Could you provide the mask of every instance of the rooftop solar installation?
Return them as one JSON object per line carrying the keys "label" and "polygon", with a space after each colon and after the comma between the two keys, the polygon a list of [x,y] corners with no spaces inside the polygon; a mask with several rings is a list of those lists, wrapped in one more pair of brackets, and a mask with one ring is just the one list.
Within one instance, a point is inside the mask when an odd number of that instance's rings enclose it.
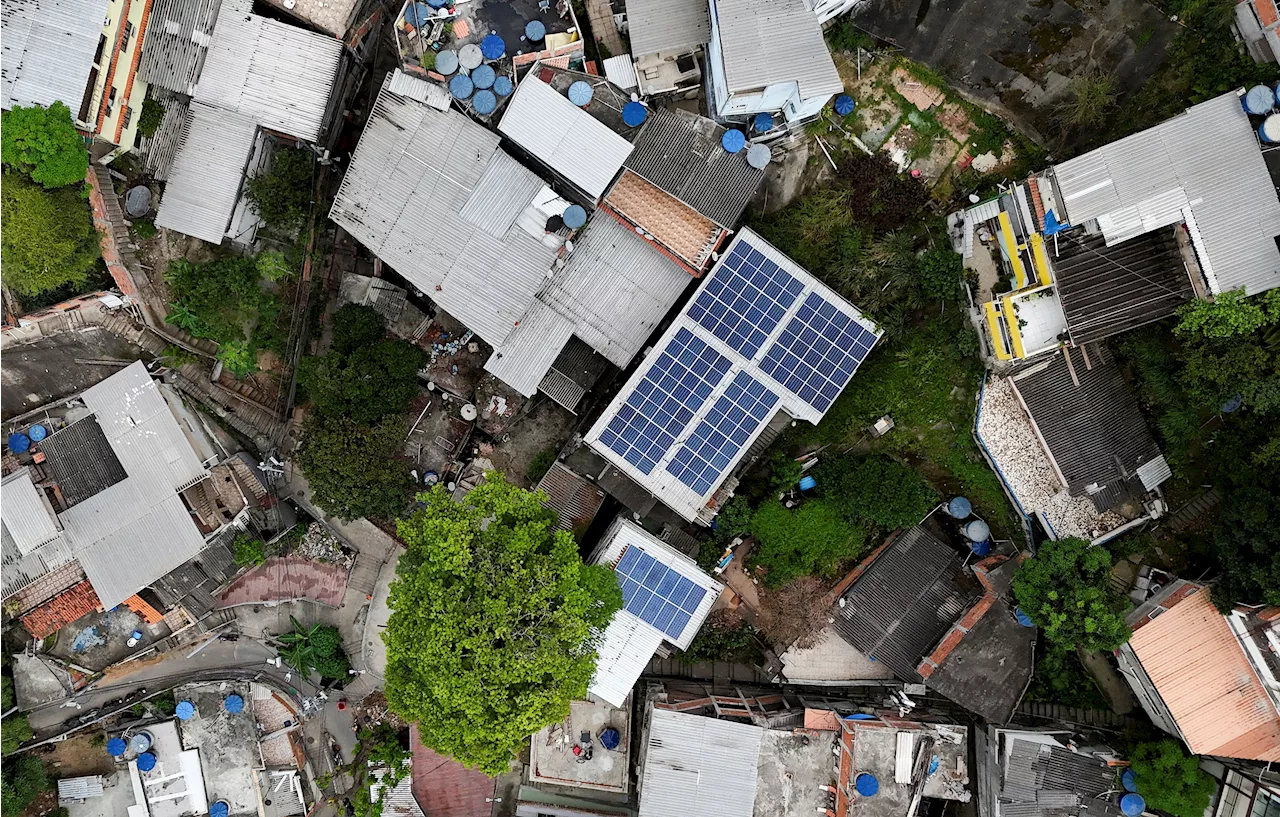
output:
{"label": "rooftop solar installation", "polygon": [[667,565],[663,564],[637,546],[627,547],[614,570],[624,595],[624,609],[674,639],[679,639],[690,619],[705,595],[706,590]]}
{"label": "rooftop solar installation", "polygon": [[717,484],[719,475],[734,463],[757,427],[772,415],[780,398],[745,371],[739,371],[732,382],[667,466],[667,470],[699,494],[705,494]]}
{"label": "rooftop solar installation", "polygon": [[696,298],[689,310],[689,316],[744,357],[750,358],[755,355],[804,289],[804,284],[747,242],[739,242],[723,260],[720,267]]}
{"label": "rooftop solar installation", "polygon": [[879,337],[815,292],[810,294],[769,350],[760,364],[760,369],[817,410],[825,412],[850,380],[855,370],[866,358]]}
{"label": "rooftop solar installation", "polygon": [[645,474],[650,474],[671,448],[676,438],[690,422],[729,370],[731,362],[687,329],[681,329],[661,353],[600,435],[600,442]]}

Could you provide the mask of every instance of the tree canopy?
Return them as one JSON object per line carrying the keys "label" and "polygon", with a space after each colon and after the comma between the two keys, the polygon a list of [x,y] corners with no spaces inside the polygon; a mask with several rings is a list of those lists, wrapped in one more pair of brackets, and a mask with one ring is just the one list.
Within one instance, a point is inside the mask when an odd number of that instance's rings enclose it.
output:
{"label": "tree canopy", "polygon": [[938,495],[919,473],[899,461],[883,456],[858,458],[847,456],[825,457],[817,467],[814,474],[821,495],[834,505],[851,522],[864,521],[874,525],[883,533],[917,524],[938,503]]}
{"label": "tree canopy", "polygon": [[1199,757],[1187,755],[1179,742],[1167,739],[1157,742],[1139,744],[1130,754],[1131,767],[1134,773],[1137,792],[1143,796],[1149,809],[1165,812],[1176,817],[1202,817],[1217,787],[1216,781],[1199,767]]}
{"label": "tree canopy", "polygon": [[313,669],[323,678],[340,681],[347,679],[350,663],[342,647],[341,634],[336,627],[318,623],[306,628],[291,615],[290,620],[294,628],[291,632],[280,635],[278,639],[283,646],[280,653],[291,666],[308,676]]}
{"label": "tree canopy", "polygon": [[259,216],[268,227],[286,231],[295,230],[301,226],[309,214],[312,200],[312,154],[307,149],[297,149],[281,145],[275,149],[269,170],[249,179],[246,186],[246,197],[254,206]]}
{"label": "tree canopy", "polygon": [[385,322],[381,314],[371,306],[361,304],[349,303],[340,307],[335,313],[333,319],[333,336],[331,350],[341,355],[347,355],[359,349],[382,341],[386,334]]}
{"label": "tree canopy", "polygon": [[1088,541],[1077,538],[1044,541],[1034,556],[1022,563],[1014,577],[1013,588],[1019,606],[1042,630],[1043,635],[1051,644],[1095,650],[1112,650],[1126,642],[1131,634],[1124,621],[1125,601],[1109,587],[1108,580],[1112,564],[1111,554],[1104,548],[1091,546]]}
{"label": "tree canopy", "polygon": [[407,549],[398,564],[389,599],[392,614],[383,637],[387,648],[386,694],[393,712],[417,724],[424,744],[491,775],[502,774],[531,733],[568,715],[570,702],[585,696],[595,669],[596,656],[591,631],[604,627],[623,602],[616,579],[608,567],[583,565],[573,535],[555,529],[554,514],[541,504],[541,495],[520,489],[493,472],[459,503],[440,485],[418,497],[422,508],[398,525],[398,532]]}
{"label": "tree canopy", "polygon": [[334,351],[324,356],[304,358],[299,373],[299,379],[316,411],[326,416],[347,418],[363,424],[373,424],[387,416],[404,412],[419,391],[417,372],[426,361],[426,355],[420,348],[404,340],[389,340],[359,347],[347,354]]}
{"label": "tree canopy", "polygon": [[0,791],[0,812],[5,817],[17,817],[44,791],[51,787],[43,764],[37,756],[29,753],[4,762],[2,773],[2,791]]}
{"label": "tree canopy", "polygon": [[36,106],[29,107],[17,106],[3,113],[0,128],[0,162],[30,177],[34,182],[50,189],[85,182],[88,170],[89,156],[84,141],[76,130],[68,107],[59,100],[47,108]]}
{"label": "tree canopy", "polygon": [[397,419],[390,418],[377,425],[364,425],[347,418],[316,415],[308,420],[298,454],[298,460],[311,488],[314,502],[326,512],[347,520],[369,517],[394,520],[404,509],[415,484],[408,464],[398,457],[407,431]]}
{"label": "tree canopy", "polygon": [[788,509],[776,500],[765,501],[753,512],[749,530],[758,542],[750,555],[751,565],[766,569],[763,581],[769,588],[779,588],[799,577],[811,574],[830,576],[842,560],[855,558],[863,553],[867,531],[849,524],[833,504],[823,499],[812,499],[805,502],[797,509]]}
{"label": "tree canopy", "polygon": [[98,237],[87,202],[74,189],[46,190],[17,174],[5,173],[0,188],[2,220],[0,238],[5,284],[18,295],[31,296],[69,284],[81,286],[88,280],[100,255]]}

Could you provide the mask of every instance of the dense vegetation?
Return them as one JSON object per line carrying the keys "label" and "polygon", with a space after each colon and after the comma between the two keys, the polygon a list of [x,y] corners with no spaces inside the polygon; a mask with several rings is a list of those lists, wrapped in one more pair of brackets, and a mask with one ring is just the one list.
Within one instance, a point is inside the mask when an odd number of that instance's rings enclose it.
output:
{"label": "dense vegetation", "polygon": [[98,238],[87,203],[77,189],[70,187],[48,190],[18,174],[6,172],[0,182],[0,199],[3,208],[0,238],[5,286],[20,296],[31,296],[68,286],[80,288],[90,280],[100,257]]}
{"label": "dense vegetation", "polygon": [[1202,817],[1217,789],[1216,781],[1199,767],[1200,758],[1186,754],[1181,743],[1170,738],[1156,742],[1139,744],[1129,754],[1137,791],[1145,799],[1148,809],[1164,812],[1175,817]]}
{"label": "dense vegetation", "polygon": [[832,503],[818,499],[804,502],[796,509],[789,509],[776,501],[767,501],[757,508],[751,518],[750,531],[757,541],[751,555],[752,567],[764,569],[763,581],[767,587],[778,588],[799,577],[812,574],[835,579],[837,566],[843,561],[857,558],[866,550],[866,531],[850,525]]}
{"label": "dense vegetation", "polygon": [[386,695],[394,712],[417,724],[425,745],[494,776],[503,773],[531,733],[568,715],[570,701],[584,697],[595,670],[596,654],[591,645],[592,631],[602,629],[622,604],[621,591],[609,567],[583,565],[573,535],[554,529],[554,513],[542,506],[541,495],[517,488],[493,472],[459,503],[440,485],[419,497],[422,508],[396,526],[406,547],[390,590],[391,617],[384,635],[387,650]]}
{"label": "dense vegetation", "polygon": [[2,783],[0,783],[0,813],[5,817],[17,817],[45,791],[52,788],[44,767],[39,758],[31,754],[24,754],[15,758],[5,760],[2,767]]}
{"label": "dense vegetation", "polygon": [[280,654],[293,668],[308,676],[314,669],[323,679],[340,682],[346,680],[351,665],[342,647],[341,635],[337,627],[320,624],[304,627],[291,615],[293,630],[278,637],[282,645]]}
{"label": "dense vegetation", "polygon": [[1111,554],[1104,548],[1091,546],[1088,541],[1076,538],[1043,541],[1035,554],[1020,565],[1013,582],[1013,590],[1019,606],[1041,629],[1042,634],[1052,647],[1068,649],[1113,650],[1128,640],[1130,632],[1124,621],[1125,601],[1109,587],[1108,580],[1112,564]]}
{"label": "dense vegetation", "polygon": [[58,188],[85,182],[88,170],[89,156],[83,140],[76,130],[68,107],[60,101],[47,108],[15,106],[0,117],[0,160],[6,166],[29,177],[32,181],[48,189]]}
{"label": "dense vegetation", "polygon": [[400,417],[418,392],[417,371],[425,362],[425,352],[404,340],[384,340],[386,332],[382,317],[371,307],[349,304],[338,309],[333,320],[334,340],[330,352],[323,356],[303,358],[299,370],[299,386],[312,405],[299,452],[299,461],[319,507],[346,520],[363,516],[394,520],[406,506],[414,483],[408,463],[399,457],[406,431]]}
{"label": "dense vegetation", "polygon": [[246,197],[253,205],[265,225],[270,229],[284,233],[296,231],[302,226],[310,212],[313,194],[312,183],[313,157],[309,150],[282,145],[278,145],[273,153],[270,166],[267,171],[249,179],[246,185]]}

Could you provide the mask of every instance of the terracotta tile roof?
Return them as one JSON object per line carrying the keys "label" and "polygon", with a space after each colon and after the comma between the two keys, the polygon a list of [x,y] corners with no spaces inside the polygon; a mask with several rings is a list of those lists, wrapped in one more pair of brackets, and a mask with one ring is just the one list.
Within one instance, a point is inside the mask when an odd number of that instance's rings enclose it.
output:
{"label": "terracotta tile roof", "polygon": [[44,638],[84,616],[101,609],[101,602],[89,581],[84,580],[34,610],[21,617],[22,625],[36,638]]}
{"label": "terracotta tile roof", "polygon": [[1280,716],[1225,618],[1213,606],[1209,593],[1202,588],[1136,630],[1129,644],[1169,710],[1193,753],[1267,761],[1280,761]]}
{"label": "terracotta tile roof", "polygon": [[625,170],[605,198],[605,203],[632,223],[642,228],[673,254],[699,272],[704,268],[722,232],[719,226],[679,200],[629,170]]}
{"label": "terracotta tile roof", "polygon": [[428,817],[490,817],[493,805],[486,801],[494,796],[495,780],[474,769],[469,768],[424,746],[415,727],[411,731],[411,744],[413,756],[412,773],[413,777],[412,790],[414,797]]}
{"label": "terracotta tile roof", "polygon": [[1280,20],[1280,14],[1277,13],[1277,6],[1274,0],[1254,0],[1254,7],[1262,26],[1266,28]]}
{"label": "terracotta tile roof", "polygon": [[164,619],[163,614],[158,611],[139,596],[135,594],[124,601],[123,604],[141,617],[149,625],[153,625],[158,623]]}

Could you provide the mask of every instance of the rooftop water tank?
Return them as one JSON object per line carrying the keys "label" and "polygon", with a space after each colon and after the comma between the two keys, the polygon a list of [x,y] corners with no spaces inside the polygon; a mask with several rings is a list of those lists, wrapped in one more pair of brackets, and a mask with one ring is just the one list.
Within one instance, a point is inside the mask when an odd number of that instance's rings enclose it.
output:
{"label": "rooftop water tank", "polygon": [[106,749],[111,757],[120,757],[124,755],[127,750],[127,744],[124,739],[117,737],[113,737],[107,741]]}
{"label": "rooftop water tank", "polygon": [[508,96],[513,90],[513,84],[510,78],[506,76],[496,76],[492,90],[498,96]]}
{"label": "rooftop water tank", "polygon": [[405,23],[416,29],[420,29],[429,22],[432,16],[431,10],[426,3],[420,2],[416,2],[405,7],[404,14]]}
{"label": "rooftop water tank", "polygon": [[955,519],[960,520],[968,518],[972,512],[972,504],[966,497],[958,496],[949,501],[946,508],[948,515]]}
{"label": "rooftop water tank", "polygon": [[859,795],[866,797],[870,797],[877,794],[879,787],[878,780],[875,775],[864,772],[858,774],[855,779],[855,789]]}
{"label": "rooftop water tank", "polygon": [[1133,770],[1131,768],[1123,771],[1121,775],[1121,783],[1126,792],[1136,792],[1136,776]]}
{"label": "rooftop water tank", "polygon": [[1272,114],[1265,119],[1259,127],[1258,132],[1260,138],[1265,142],[1272,144],[1280,144],[1280,114]]}
{"label": "rooftop water tank", "polygon": [[768,165],[772,158],[772,154],[770,150],[767,146],[760,144],[755,144],[750,147],[747,152],[747,161],[750,166],[756,169],[764,169]]}
{"label": "rooftop water tank", "polygon": [[469,71],[479,66],[483,61],[483,55],[480,47],[473,43],[462,45],[462,47],[459,51],[459,61],[461,68]]}
{"label": "rooftop water tank", "polygon": [[1119,804],[1122,812],[1130,817],[1137,817],[1145,811],[1145,801],[1140,794],[1132,793],[1126,793],[1120,799]]}
{"label": "rooftop water tank", "polygon": [[182,701],[177,704],[175,711],[176,717],[180,720],[190,720],[194,715],[196,710],[193,704],[189,701]]}
{"label": "rooftop water tank", "polygon": [[568,97],[571,102],[577,106],[582,107],[590,103],[593,97],[593,90],[590,84],[585,81],[580,80],[571,84],[568,90]]}
{"label": "rooftop water tank", "polygon": [[452,50],[442,50],[436,55],[434,69],[436,72],[446,76],[450,75],[457,71],[459,66],[459,60],[457,52]]}
{"label": "rooftop water tank", "polygon": [[587,214],[584,208],[576,204],[572,204],[567,207],[562,216],[565,226],[571,229],[578,229],[584,226],[587,220]]}
{"label": "rooftop water tank", "polygon": [[742,150],[746,143],[745,135],[741,130],[735,129],[730,129],[725,131],[721,140],[722,146],[728,153],[736,153]]}
{"label": "rooftop water tank", "polygon": [[33,442],[39,442],[46,438],[48,434],[47,428],[44,425],[36,424],[31,426],[28,430],[29,439]]}
{"label": "rooftop water tank", "polygon": [[496,80],[496,73],[492,67],[486,64],[478,67],[469,75],[475,89],[487,89],[491,88]]}
{"label": "rooftop water tank", "polygon": [[19,432],[10,435],[7,442],[10,450],[15,453],[23,453],[30,449],[30,439],[25,433]]}
{"label": "rooftop water tank", "polygon": [[210,805],[209,813],[210,817],[228,817],[229,813],[229,804],[224,800],[219,800]]}
{"label": "rooftop water tank", "polygon": [[152,745],[153,739],[150,733],[143,731],[135,734],[129,739],[129,748],[136,753],[140,753],[148,751]]}
{"label": "rooftop water tank", "polygon": [[492,91],[487,89],[477,91],[472,99],[472,104],[476,113],[480,115],[487,115],[493,113],[496,109],[497,102],[496,97]]}
{"label": "rooftop water tank", "polygon": [[759,133],[765,133],[771,130],[774,126],[774,120],[771,114],[767,113],[759,113],[752,118],[752,128]]}
{"label": "rooftop water tank", "polygon": [[637,127],[645,121],[647,117],[647,108],[641,103],[637,101],[629,101],[623,106],[622,113],[622,117],[625,124],[630,127]]}
{"label": "rooftop water tank", "polygon": [[490,34],[484,37],[480,45],[481,52],[485,59],[490,60],[497,60],[504,56],[505,52],[505,43],[502,37],[496,34]]}
{"label": "rooftop water tank", "polygon": [[1251,115],[1264,115],[1270,112],[1275,104],[1275,93],[1265,85],[1258,85],[1249,89],[1243,97],[1242,102],[1245,111]]}
{"label": "rooftop water tank", "polygon": [[242,712],[244,707],[244,700],[239,694],[230,694],[224,700],[224,707],[226,711],[233,714]]}
{"label": "rooftop water tank", "polygon": [[470,78],[462,73],[451,77],[449,84],[449,89],[452,96],[458,99],[465,99],[471,96],[474,90],[474,86]]}
{"label": "rooftop water tank", "polygon": [[148,772],[155,768],[157,761],[156,756],[149,752],[140,754],[137,758],[137,763],[139,771],[144,772]]}
{"label": "rooftop water tank", "polygon": [[537,42],[543,40],[546,32],[545,26],[540,20],[532,20],[527,23],[525,27],[525,38],[532,42]]}
{"label": "rooftop water tank", "polygon": [[836,113],[841,116],[847,116],[854,111],[856,104],[852,97],[845,94],[841,94],[836,97],[833,106]]}
{"label": "rooftop water tank", "polygon": [[617,729],[610,727],[602,731],[600,735],[600,742],[603,747],[608,750],[616,750],[620,744],[620,734]]}

